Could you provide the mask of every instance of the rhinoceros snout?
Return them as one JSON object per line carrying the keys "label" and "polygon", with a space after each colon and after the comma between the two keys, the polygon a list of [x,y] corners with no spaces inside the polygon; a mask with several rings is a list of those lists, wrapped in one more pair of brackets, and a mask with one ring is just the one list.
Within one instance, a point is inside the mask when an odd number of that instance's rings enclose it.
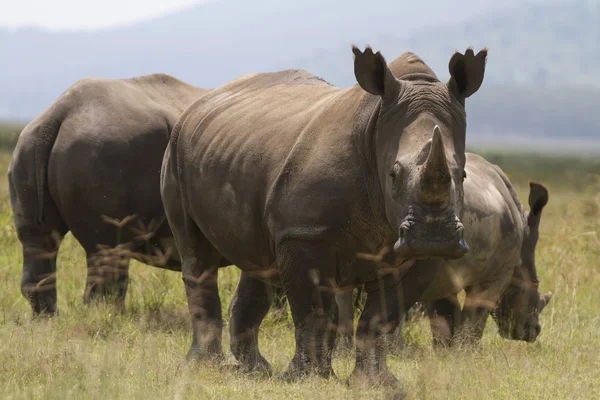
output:
{"label": "rhinoceros snout", "polygon": [[424,259],[428,258],[445,259],[455,259],[460,258],[468,252],[469,248],[464,237],[464,228],[460,222],[456,222],[453,226],[440,229],[440,223],[420,222],[422,223],[402,224],[399,231],[399,238],[394,246],[394,251],[403,258],[412,259]]}
{"label": "rhinoceros snout", "polygon": [[512,334],[512,339],[517,340],[522,340],[531,343],[536,342],[537,338],[541,332],[541,325],[538,323],[532,324],[526,323],[524,329],[520,329],[517,327],[514,328]]}

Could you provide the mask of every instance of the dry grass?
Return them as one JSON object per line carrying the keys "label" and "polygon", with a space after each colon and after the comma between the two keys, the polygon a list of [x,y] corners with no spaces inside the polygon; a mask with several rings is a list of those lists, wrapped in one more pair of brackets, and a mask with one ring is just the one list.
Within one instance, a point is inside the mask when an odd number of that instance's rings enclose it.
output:
{"label": "dry grass", "polygon": [[[390,398],[395,392],[380,388],[349,389],[338,381],[313,378],[293,384],[281,383],[277,377],[286,367],[293,354],[293,330],[290,321],[278,322],[269,314],[261,332],[261,349],[274,366],[276,378],[245,375],[234,370],[231,355],[227,352],[228,366],[193,365],[183,361],[191,339],[189,318],[180,274],[133,263],[126,315],[115,315],[110,306],[85,307],[82,303],[85,278],[84,252],[69,234],[59,253],[58,285],[60,317],[50,320],[31,321],[30,307],[20,293],[21,251],[16,239],[8,202],[5,173],[9,156],[0,154],[2,177],[0,181],[0,391],[2,399],[65,398],[109,399],[258,398]],[[550,202],[544,212],[537,255],[542,291],[552,290],[555,296],[542,315],[542,334],[535,344],[504,340],[499,337],[492,321],[488,322],[481,350],[431,351],[428,321],[420,319],[406,325],[403,332],[407,348],[401,356],[389,356],[388,362],[393,373],[401,380],[409,399],[600,399],[600,235],[600,188],[589,180],[585,191],[577,192],[566,189],[553,190],[553,182],[546,182],[552,191]],[[219,272],[224,315],[239,274],[234,266]],[[340,378],[347,378],[353,367],[353,357],[336,355],[333,367]],[[526,200],[526,182],[520,182],[519,193],[522,200]],[[225,332],[223,348],[228,349],[228,336]]]}

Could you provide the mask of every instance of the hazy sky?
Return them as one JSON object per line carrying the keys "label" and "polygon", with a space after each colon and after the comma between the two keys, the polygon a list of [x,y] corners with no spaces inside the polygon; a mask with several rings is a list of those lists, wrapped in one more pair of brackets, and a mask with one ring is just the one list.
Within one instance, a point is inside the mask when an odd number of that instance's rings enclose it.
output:
{"label": "hazy sky", "polygon": [[162,15],[170,11],[174,11],[196,3],[206,2],[212,0],[0,0],[0,27],[14,27],[32,26],[63,30],[68,29],[89,29],[121,24],[138,21]]}

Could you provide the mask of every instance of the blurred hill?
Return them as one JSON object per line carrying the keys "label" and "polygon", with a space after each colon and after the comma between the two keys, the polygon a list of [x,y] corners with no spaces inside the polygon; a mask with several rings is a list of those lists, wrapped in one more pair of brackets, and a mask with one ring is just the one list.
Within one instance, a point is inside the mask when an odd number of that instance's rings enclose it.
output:
{"label": "blurred hill", "polygon": [[155,72],[165,72],[201,87],[216,87],[242,74],[292,68],[304,68],[341,87],[353,85],[351,42],[361,46],[368,44],[381,51],[389,62],[408,49],[421,56],[444,81],[448,77],[447,63],[454,50],[464,51],[470,44],[477,50],[485,46],[491,49],[483,88],[468,102],[469,130],[479,136],[518,135],[553,137],[600,138],[600,13],[598,1],[550,0],[545,1],[527,0],[462,0],[459,5],[443,0],[424,0],[417,2],[403,2],[395,0],[268,0],[249,2],[245,0],[221,0],[195,6],[174,14],[126,27],[84,32],[51,32],[32,29],[0,30],[0,119],[29,120],[40,112],[76,80],[87,76],[126,77]]}
{"label": "blurred hill", "polygon": [[[539,4],[530,2],[518,7],[506,7],[501,10],[494,10],[453,25],[426,29],[405,37],[381,35],[372,45],[383,53],[389,61],[408,49],[422,57],[443,80],[448,78],[447,62],[455,49],[462,51],[470,45],[476,50],[487,47],[491,50],[486,71],[485,85],[522,85],[558,87],[567,86],[600,88],[600,2],[581,1],[550,1]],[[349,49],[344,45],[334,50],[322,51],[310,58],[298,60],[295,64],[319,74],[330,74],[329,79],[336,85],[346,86],[354,83],[352,66],[348,67]]]}

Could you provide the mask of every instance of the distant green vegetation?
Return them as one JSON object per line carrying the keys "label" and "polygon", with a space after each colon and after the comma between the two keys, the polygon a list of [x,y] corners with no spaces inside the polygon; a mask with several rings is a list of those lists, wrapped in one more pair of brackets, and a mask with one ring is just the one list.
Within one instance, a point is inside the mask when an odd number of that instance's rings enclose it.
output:
{"label": "distant green vegetation", "polygon": [[16,123],[0,122],[0,151],[4,152],[13,150],[19,135],[25,124]]}
{"label": "distant green vegetation", "polygon": [[530,179],[554,187],[568,190],[581,191],[600,191],[600,157],[581,157],[569,155],[558,155],[538,154],[530,152],[487,149],[468,149],[472,152],[479,154],[490,162],[500,166],[507,175],[514,185],[526,185]]}

